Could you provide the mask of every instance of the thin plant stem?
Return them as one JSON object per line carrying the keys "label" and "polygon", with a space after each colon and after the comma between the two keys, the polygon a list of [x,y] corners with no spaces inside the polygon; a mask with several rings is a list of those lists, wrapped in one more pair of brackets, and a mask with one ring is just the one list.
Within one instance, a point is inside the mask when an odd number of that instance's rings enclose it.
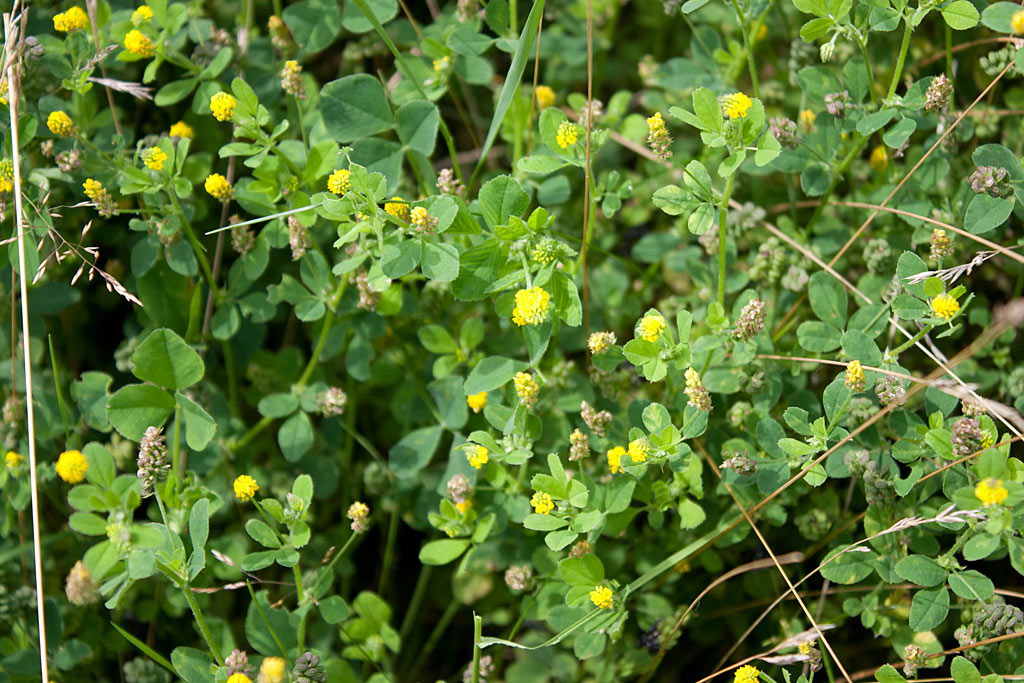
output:
{"label": "thin plant stem", "polygon": [[66,441],[70,438],[68,427],[66,406],[61,385],[59,370],[56,356],[54,351],[52,335],[47,334],[49,352],[56,396],[61,416],[61,419]]}
{"label": "thin plant stem", "polygon": [[915,344],[927,334],[930,332],[933,327],[932,325],[925,325],[921,330],[910,339],[892,352],[893,357],[897,357],[903,352]]}
{"label": "thin plant stem", "polygon": [[865,67],[867,78],[868,88],[868,92],[870,100],[873,105],[877,103],[877,99],[875,94],[873,85],[874,81],[873,74],[871,67],[869,54],[866,48],[866,41],[859,39],[857,41]]}
{"label": "thin plant stem", "polygon": [[886,100],[891,100],[895,94],[904,66],[905,59],[909,48],[910,40],[913,30],[909,18],[905,17],[904,20],[905,28],[896,65],[889,88],[887,95]]}
{"label": "thin plant stem", "polygon": [[719,247],[717,301],[724,308],[725,294],[726,266],[726,247],[727,243],[726,236],[728,206],[733,187],[735,175],[735,170],[729,177],[727,183],[719,215]]}
{"label": "thin plant stem", "polygon": [[732,0],[733,7],[738,19],[742,37],[747,64],[753,92],[755,97],[759,97],[759,86],[749,32],[751,27],[747,25],[746,17],[736,0]]}
{"label": "thin plant stem", "polygon": [[402,680],[417,680],[417,675],[424,662],[431,653],[457,612],[463,606],[452,597],[420,652],[409,673],[408,677]]}
{"label": "thin plant stem", "polygon": [[423,601],[432,571],[432,565],[421,564],[421,568],[417,580],[412,597],[406,610],[401,625],[399,633],[400,641],[405,641],[409,631],[416,620]]}
{"label": "thin plant stem", "polygon": [[479,683],[480,679],[480,650],[479,645],[482,635],[482,617],[478,615],[474,611],[473,618],[474,622],[473,639],[472,672],[472,683]]}
{"label": "thin plant stem", "polygon": [[388,528],[386,544],[382,564],[378,593],[383,596],[390,583],[390,577],[394,556],[398,528],[399,514],[399,509],[397,504],[390,514]]}
{"label": "thin plant stem", "polygon": [[175,405],[172,440],[172,458],[173,478],[179,482],[183,480],[182,463],[183,457],[180,451],[180,440],[181,412],[180,407],[176,401]]}

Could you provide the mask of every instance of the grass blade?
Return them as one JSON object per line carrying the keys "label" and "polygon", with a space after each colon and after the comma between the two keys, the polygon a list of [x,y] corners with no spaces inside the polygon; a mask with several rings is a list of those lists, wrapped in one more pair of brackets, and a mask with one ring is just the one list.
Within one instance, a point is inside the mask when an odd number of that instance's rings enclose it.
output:
{"label": "grass blade", "polygon": [[134,636],[124,630],[115,623],[111,622],[112,626],[127,640],[138,649],[155,662],[169,671],[176,676],[178,675],[170,661],[165,658]]}

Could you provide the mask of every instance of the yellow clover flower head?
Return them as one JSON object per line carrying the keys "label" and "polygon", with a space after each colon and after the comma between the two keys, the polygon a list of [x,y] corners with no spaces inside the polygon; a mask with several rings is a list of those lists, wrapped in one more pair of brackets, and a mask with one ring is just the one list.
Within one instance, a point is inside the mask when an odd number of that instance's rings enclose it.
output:
{"label": "yellow clover flower head", "polygon": [[877,145],[872,151],[869,160],[870,167],[874,170],[878,171],[882,171],[886,169],[889,163],[888,156],[886,149],[883,145]]}
{"label": "yellow clover flower head", "polygon": [[232,196],[232,186],[223,175],[215,173],[208,176],[204,184],[206,191],[212,196],[222,201],[226,201]]}
{"label": "yellow clover flower head", "polygon": [[532,497],[530,503],[536,514],[548,515],[555,507],[550,495],[546,493],[536,492]]}
{"label": "yellow clover flower head", "polygon": [[165,152],[158,147],[151,147],[142,153],[142,159],[144,163],[149,169],[158,171],[163,169],[164,163],[168,158]]}
{"label": "yellow clover flower head", "polygon": [[93,179],[89,178],[83,184],[83,188],[85,193],[88,198],[94,201],[98,201],[101,196],[103,191],[103,187],[101,183]]}
{"label": "yellow clover flower head", "polygon": [[1005,501],[1008,496],[1008,491],[1003,485],[1003,481],[996,479],[991,478],[980,481],[974,491],[975,495],[984,507],[988,507],[1000,504]]}
{"label": "yellow clover flower head", "polygon": [[342,196],[351,189],[350,176],[350,171],[347,169],[337,169],[329,176],[327,186],[329,191],[338,196]]}
{"label": "yellow clover flower head", "polygon": [[550,296],[542,287],[533,287],[528,289],[522,289],[516,292],[515,299],[515,306],[513,312],[513,322],[519,326],[540,324],[548,318],[550,302]]}
{"label": "yellow clover flower head", "polygon": [[170,137],[188,138],[193,139],[195,136],[195,131],[191,126],[183,121],[179,121],[171,126],[169,133]]}
{"label": "yellow clover flower head", "polygon": [[601,355],[608,351],[611,346],[614,346],[617,340],[614,332],[603,331],[592,333],[588,339],[588,348],[593,355]]}
{"label": "yellow clover flower head", "polygon": [[88,462],[83,454],[77,450],[69,450],[60,454],[56,467],[56,472],[61,479],[68,483],[75,484],[79,483],[84,480],[86,472],[88,469]]}
{"label": "yellow clover flower head", "polygon": [[281,657],[268,657],[263,660],[260,669],[260,679],[265,683],[283,683],[286,665],[286,661]]}
{"label": "yellow clover flower head", "polygon": [[405,220],[408,218],[410,208],[407,202],[400,196],[395,195],[392,199],[392,201],[386,203],[384,208],[385,212],[400,219]]}
{"label": "yellow clover flower head", "polygon": [[236,497],[239,501],[244,502],[251,500],[259,489],[257,482],[250,475],[241,475],[235,479],[233,486]]}
{"label": "yellow clover flower head", "polygon": [[757,683],[760,678],[760,671],[755,667],[751,665],[746,665],[736,670],[734,678],[734,683]]}
{"label": "yellow clover flower head", "polygon": [[647,438],[640,438],[629,442],[627,453],[634,464],[640,463],[646,461],[649,450],[649,444]]}
{"label": "yellow clover flower head", "polygon": [[13,159],[4,159],[0,160],[0,193],[5,193],[13,191],[14,188],[13,181],[14,170],[13,165]]}
{"label": "yellow clover flower head", "polygon": [[47,120],[47,125],[51,133],[59,137],[68,137],[72,135],[74,130],[73,122],[69,115],[63,111],[58,110],[49,114]]}
{"label": "yellow clover flower head", "polygon": [[252,683],[251,679],[247,675],[243,673],[234,673],[227,679],[227,683]]}
{"label": "yellow clover flower head", "polygon": [[536,402],[539,391],[539,387],[530,374],[523,372],[519,372],[514,377],[514,384],[516,392],[521,404],[528,408],[532,407]]}
{"label": "yellow clover flower head", "polygon": [[467,404],[474,413],[479,414],[486,405],[487,401],[487,391],[467,396]]}
{"label": "yellow clover flower head", "polygon": [[544,85],[538,85],[535,91],[535,93],[539,107],[542,110],[553,105],[555,101],[555,93],[551,87]]}
{"label": "yellow clover flower head", "polygon": [[147,36],[137,29],[132,29],[125,37],[124,45],[126,50],[130,53],[142,57],[152,57],[155,53],[155,47],[151,40]]}
{"label": "yellow clover flower head", "polygon": [[567,149],[576,144],[579,132],[579,127],[575,124],[565,121],[559,126],[556,136],[556,143],[563,149]]}
{"label": "yellow clover flower head", "polygon": [[232,119],[233,113],[237,103],[234,97],[226,92],[220,91],[211,97],[210,106],[211,112],[218,121],[228,121]]}
{"label": "yellow clover flower head", "polygon": [[600,609],[610,609],[613,605],[614,595],[610,588],[606,586],[598,586],[589,593],[592,603]]}
{"label": "yellow clover flower head", "polygon": [[845,385],[855,393],[864,391],[865,385],[865,375],[860,361],[854,360],[848,364],[845,374]]}
{"label": "yellow clover flower head", "polygon": [[1012,15],[1010,24],[1012,32],[1015,35],[1024,34],[1024,9],[1016,12]]}
{"label": "yellow clover flower head", "polygon": [[150,23],[154,16],[153,10],[147,5],[141,5],[132,13],[131,20],[132,24],[137,27]]}
{"label": "yellow clover flower head", "polygon": [[484,446],[474,444],[466,448],[466,455],[468,463],[475,469],[479,469],[489,461],[489,455],[487,450]]}
{"label": "yellow clover flower head", "polygon": [[936,316],[948,322],[959,312],[960,308],[959,301],[945,292],[933,298],[930,302],[930,307]]}
{"label": "yellow clover flower head", "polygon": [[800,112],[799,117],[800,123],[809,129],[813,126],[816,119],[816,115],[813,111],[809,109],[805,109]]}
{"label": "yellow clover flower head", "polygon": [[18,453],[13,451],[7,451],[5,458],[5,464],[8,469],[17,469],[24,461],[24,457]]}
{"label": "yellow clover flower head", "polygon": [[89,20],[87,15],[81,7],[73,6],[65,12],[58,14],[53,17],[53,23],[55,30],[66,33],[70,33],[84,28],[89,25]]}
{"label": "yellow clover flower head", "polygon": [[9,103],[8,98],[9,90],[6,78],[0,83],[0,104],[7,106]]}
{"label": "yellow clover flower head", "polygon": [[656,342],[666,327],[665,319],[659,314],[649,314],[640,320],[637,326],[637,334],[644,340],[650,342]]}
{"label": "yellow clover flower head", "polygon": [[624,471],[621,465],[621,458],[628,453],[623,446],[617,446],[608,451],[606,455],[610,472],[613,474]]}
{"label": "yellow clover flower head", "polygon": [[753,103],[751,99],[742,92],[737,92],[722,97],[720,101],[725,116],[732,120],[739,118],[745,118],[749,109]]}

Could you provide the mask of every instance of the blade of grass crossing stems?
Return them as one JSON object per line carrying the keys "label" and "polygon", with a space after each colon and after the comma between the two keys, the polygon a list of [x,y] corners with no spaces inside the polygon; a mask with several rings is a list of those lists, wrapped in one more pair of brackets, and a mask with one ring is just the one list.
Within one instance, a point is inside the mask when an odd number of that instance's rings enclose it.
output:
{"label": "blade of grass crossing stems", "polygon": [[[25,270],[26,256],[23,230],[23,212],[21,192],[20,154],[13,153],[13,164],[15,211],[14,227],[18,238],[19,276],[21,303],[22,331],[27,432],[29,456],[30,492],[31,503],[39,652],[42,683],[49,683],[48,669],[39,519],[39,500],[37,482],[37,467],[34,432],[34,404],[29,346],[29,314],[27,296],[28,285]],[[7,65],[7,80],[9,88],[8,102],[11,125],[10,130],[12,150],[19,150],[17,106],[19,97],[13,58]],[[11,15],[4,13],[5,47],[16,44]]]}
{"label": "blade of grass crossing stems", "polygon": [[[429,99],[418,79],[415,78],[407,67],[404,59],[396,46],[374,13],[365,0],[352,0],[371,24],[395,58],[397,67],[402,73],[416,88],[421,97],[425,100]],[[439,117],[439,125],[442,135],[445,139],[455,172],[459,180],[463,180],[461,167],[457,160],[456,149],[449,129],[443,117]]]}
{"label": "blade of grass crossing stems", "polygon": [[169,661],[137,638],[124,630],[114,622],[110,622],[113,627],[130,643],[158,664],[166,669],[176,676],[177,672]]}
{"label": "blade of grass crossing stems", "polygon": [[67,419],[67,412],[62,390],[61,385],[58,365],[53,346],[52,335],[48,335],[48,344],[52,371],[56,394],[61,415],[63,428],[66,441],[69,437]]}
{"label": "blade of grass crossing stems", "polygon": [[[543,12],[544,0],[536,0],[521,32],[517,46],[503,86],[499,96],[495,111],[478,161],[468,185],[472,187],[487,158],[488,153],[496,137],[523,75],[538,29],[538,25]],[[357,3],[365,0],[356,0]]]}

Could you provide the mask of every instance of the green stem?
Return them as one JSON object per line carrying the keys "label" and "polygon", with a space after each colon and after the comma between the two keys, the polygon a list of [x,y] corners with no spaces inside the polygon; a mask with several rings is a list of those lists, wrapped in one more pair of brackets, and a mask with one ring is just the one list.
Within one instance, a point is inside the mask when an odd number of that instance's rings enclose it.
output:
{"label": "green stem", "polygon": [[474,621],[473,644],[472,671],[472,683],[479,683],[480,679],[480,650],[479,645],[482,635],[482,617],[474,613],[473,616]]}
{"label": "green stem", "polygon": [[431,565],[422,564],[411,600],[403,618],[399,634],[400,641],[405,641],[412,626],[416,621],[429,581],[430,575],[433,569]]}
{"label": "green stem", "polygon": [[804,232],[805,237],[809,239],[814,225],[827,205],[832,195],[852,161],[857,158],[869,140],[869,136],[862,136],[835,170],[833,177],[828,189],[822,196],[811,217],[805,225]]}
{"label": "green stem", "polygon": [[67,420],[67,412],[60,380],[59,370],[56,357],[53,346],[52,335],[48,334],[47,338],[53,378],[55,387],[55,391],[60,411],[62,423],[66,442],[70,437]]}
{"label": "green stem", "polygon": [[931,324],[925,326],[909,340],[895,349],[891,354],[894,358],[898,358],[900,354],[915,344],[934,328]]}
{"label": "green stem", "polygon": [[200,631],[218,665],[224,666],[224,661],[219,648],[214,642],[212,633],[190,587],[187,584],[181,588],[195,618]]}
{"label": "green stem", "polygon": [[739,5],[737,0],[732,0],[732,4],[738,19],[741,32],[748,69],[751,80],[753,93],[755,97],[759,97],[759,86],[749,32],[751,27],[747,26],[746,18]]}
{"label": "green stem", "polygon": [[408,677],[402,680],[417,680],[418,673],[423,663],[431,653],[459,609],[462,605],[453,597],[448,604],[413,665]]}
{"label": "green stem", "polygon": [[339,421],[343,429],[369,453],[376,460],[381,463],[386,463],[385,459],[375,446],[364,436],[360,433],[351,425],[346,421]]}
{"label": "green stem", "polygon": [[945,40],[946,62],[946,66],[947,76],[951,79],[953,78],[952,53],[952,28],[947,24],[945,24]]}
{"label": "green stem", "polygon": [[182,481],[183,477],[180,449],[180,408],[176,401],[175,405],[172,442],[172,467],[175,481]]}
{"label": "green stem", "polygon": [[724,308],[725,294],[726,266],[726,236],[728,204],[732,191],[735,175],[735,171],[729,176],[720,209],[719,220],[719,260],[717,298],[718,303]]}
{"label": "green stem", "polygon": [[860,49],[862,58],[864,61],[867,78],[867,83],[869,84],[868,91],[870,100],[873,105],[877,103],[873,85],[874,82],[872,70],[870,64],[869,54],[866,48],[866,42],[862,40],[858,39],[857,42]]}
{"label": "green stem", "polygon": [[383,596],[390,583],[390,575],[394,557],[394,552],[398,529],[399,511],[397,504],[392,510],[390,516],[386,544],[378,590],[378,594]]}
{"label": "green stem", "polygon": [[911,35],[913,31],[909,19],[904,17],[905,28],[899,54],[886,99],[891,100],[895,94],[901,76],[909,46]]}
{"label": "green stem", "polygon": [[216,288],[210,265],[204,249],[195,234],[189,221],[186,217],[173,190],[174,189],[167,189],[167,193],[171,200],[174,209],[181,219],[184,231],[192,246],[207,284],[211,291],[216,292]]}

